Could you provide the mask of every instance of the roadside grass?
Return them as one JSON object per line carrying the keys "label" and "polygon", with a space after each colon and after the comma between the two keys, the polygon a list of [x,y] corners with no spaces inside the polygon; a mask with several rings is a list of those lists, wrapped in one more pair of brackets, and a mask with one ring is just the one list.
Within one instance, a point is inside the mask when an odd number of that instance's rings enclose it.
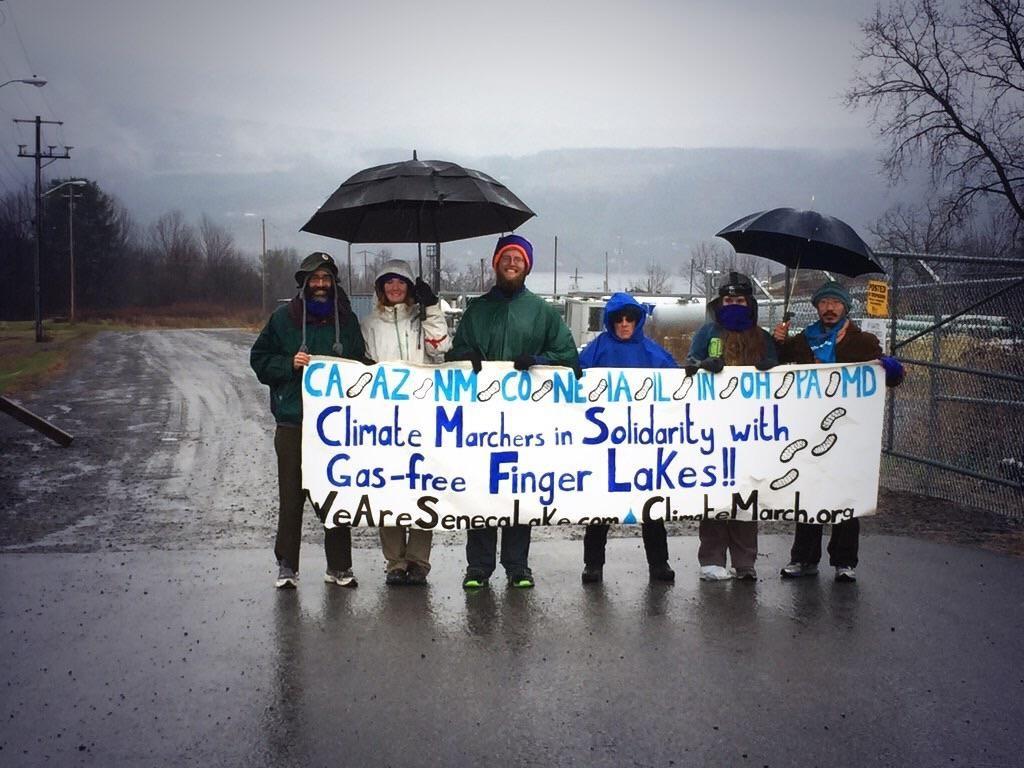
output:
{"label": "roadside grass", "polygon": [[74,354],[100,331],[124,331],[166,328],[244,328],[257,331],[265,319],[259,309],[233,311],[212,305],[198,304],[181,304],[156,309],[132,307],[102,313],[84,313],[81,321],[72,325],[64,321],[46,320],[43,325],[44,341],[36,343],[33,321],[0,321],[0,395],[30,391],[73,364]]}

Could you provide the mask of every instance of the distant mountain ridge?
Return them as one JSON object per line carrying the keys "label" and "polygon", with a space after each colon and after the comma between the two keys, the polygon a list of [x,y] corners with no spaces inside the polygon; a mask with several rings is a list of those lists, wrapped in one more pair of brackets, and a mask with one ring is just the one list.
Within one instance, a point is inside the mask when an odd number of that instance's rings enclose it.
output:
{"label": "distant mountain ridge", "polygon": [[[555,149],[525,156],[443,157],[486,172],[504,182],[539,215],[519,229],[545,254],[551,252],[555,235],[559,237],[560,268],[592,267],[607,251],[614,256],[621,249],[620,264],[678,263],[698,241],[707,240],[731,222],[754,211],[781,206],[812,208],[845,219],[867,239],[867,229],[890,205],[920,195],[921,184],[889,188],[874,152],[866,150],[835,152],[797,149],[713,148],[614,149]],[[143,179],[125,176],[112,188],[144,226],[163,213],[177,207],[194,221],[204,212],[233,231],[241,248],[254,253],[258,248],[258,218],[242,217],[247,210],[268,220],[268,238],[274,247],[296,246],[300,251],[332,246],[334,241],[299,233],[299,229],[342,180],[359,168],[338,170],[326,162],[309,159],[289,170],[266,173],[164,175]],[[470,264],[489,252],[491,239],[445,244],[443,252],[452,259]],[[409,154],[395,150],[394,158]]]}

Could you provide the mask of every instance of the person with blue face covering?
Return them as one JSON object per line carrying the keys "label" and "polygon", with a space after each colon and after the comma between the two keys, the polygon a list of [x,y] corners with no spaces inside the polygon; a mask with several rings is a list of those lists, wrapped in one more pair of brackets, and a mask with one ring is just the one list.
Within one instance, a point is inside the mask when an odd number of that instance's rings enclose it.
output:
{"label": "person with blue face covering", "polygon": [[[745,275],[731,270],[720,286],[717,297],[707,307],[714,319],[701,327],[694,336],[684,366],[688,376],[692,376],[702,369],[714,374],[720,373],[726,365],[754,365],[760,370],[767,370],[778,364],[778,358],[773,337],[757,325],[757,306],[750,279]],[[749,521],[704,519],[699,524],[699,548],[700,578],[709,582],[734,578],[756,582],[757,522]],[[727,555],[731,558],[732,568],[727,568]]]}
{"label": "person with blue face covering", "polygon": [[[664,348],[645,336],[643,331],[647,312],[631,295],[619,292],[612,295],[604,310],[604,323],[606,330],[586,346],[580,355],[580,366],[584,369],[592,367],[627,368],[679,368],[674,359]],[[663,519],[642,523],[642,534],[651,581],[674,582],[674,572],[668,564],[667,535]],[[582,583],[597,583],[602,581],[609,525],[591,524],[586,527],[584,539],[584,569],[582,573]]]}

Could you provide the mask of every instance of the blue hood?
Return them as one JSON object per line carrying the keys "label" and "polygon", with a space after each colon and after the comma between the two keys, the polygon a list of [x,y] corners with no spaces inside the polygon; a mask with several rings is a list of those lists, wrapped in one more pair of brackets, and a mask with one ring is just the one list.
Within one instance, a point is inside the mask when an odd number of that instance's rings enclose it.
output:
{"label": "blue hood", "polygon": [[[621,343],[641,343],[645,337],[643,330],[647,317],[646,309],[629,294],[622,292],[615,292],[610,298],[604,310],[603,323],[606,331]],[[612,315],[626,308],[634,308],[640,315],[633,336],[628,340],[624,342],[616,338],[611,319]]]}
{"label": "blue hood", "polygon": [[[655,342],[645,336],[644,331],[647,315],[646,309],[628,294],[619,292],[612,295],[604,310],[604,325],[606,330],[584,348],[580,356],[581,367],[617,367],[674,368],[678,366],[669,353]],[[617,338],[610,321],[611,315],[628,307],[634,308],[641,314],[633,335],[629,340],[624,341]]]}

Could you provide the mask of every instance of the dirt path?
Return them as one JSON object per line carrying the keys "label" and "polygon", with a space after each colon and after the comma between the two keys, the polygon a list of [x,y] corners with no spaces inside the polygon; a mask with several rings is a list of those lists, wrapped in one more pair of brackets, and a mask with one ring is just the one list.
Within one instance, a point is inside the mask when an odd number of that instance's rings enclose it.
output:
{"label": "dirt path", "polygon": [[[81,351],[66,373],[21,401],[75,436],[73,447],[60,449],[11,419],[0,415],[0,549],[7,551],[95,551],[104,549],[262,547],[272,540],[276,515],[276,472],[266,388],[258,383],[247,364],[253,333],[239,330],[164,330],[100,334]],[[881,492],[879,515],[864,521],[864,533],[904,534],[1024,556],[1024,521],[910,494]],[[356,546],[377,546],[376,531],[365,529],[355,531]],[[579,537],[579,531],[537,529],[535,538]],[[676,525],[673,534],[696,534],[694,525]],[[310,537],[316,534],[315,518],[309,513],[306,523]],[[439,541],[461,541],[460,534],[439,534]],[[766,533],[785,533],[785,526],[763,526]],[[620,535],[640,533],[627,527]]]}

